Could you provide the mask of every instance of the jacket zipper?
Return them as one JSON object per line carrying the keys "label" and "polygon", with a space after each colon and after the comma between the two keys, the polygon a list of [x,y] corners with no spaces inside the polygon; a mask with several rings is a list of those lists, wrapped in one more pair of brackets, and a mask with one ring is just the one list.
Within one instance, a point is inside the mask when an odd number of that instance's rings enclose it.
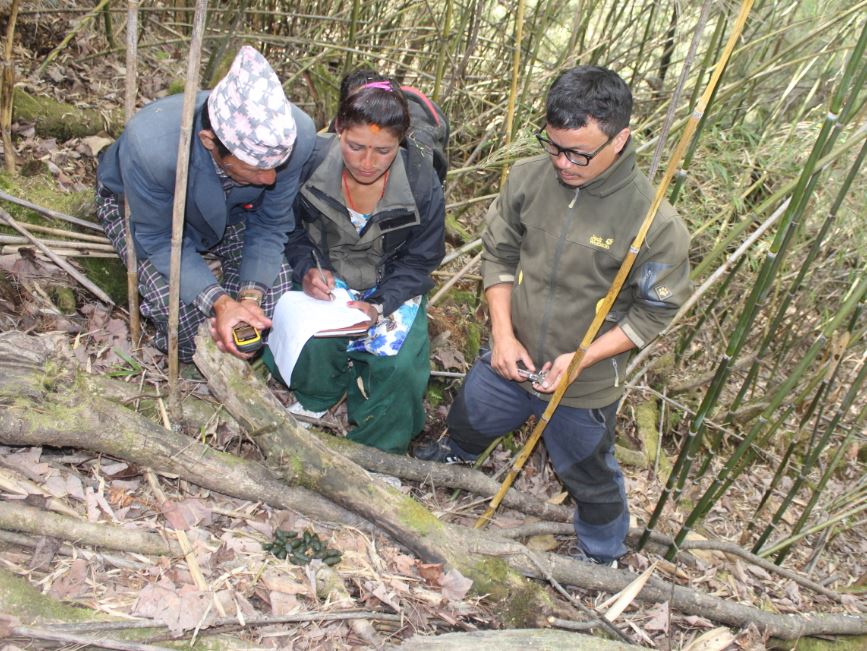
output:
{"label": "jacket zipper", "polygon": [[615,376],[614,386],[615,388],[619,387],[619,372],[617,360],[616,358],[611,358]]}
{"label": "jacket zipper", "polygon": [[[554,302],[554,286],[557,275],[556,271],[566,243],[566,235],[569,225],[568,219],[564,219],[563,224],[557,246],[553,257],[549,285],[548,299],[546,301],[543,317],[540,330],[540,338],[538,348],[537,359],[544,361],[542,357],[544,353],[544,343],[546,339],[551,310]],[[575,193],[571,201],[568,205],[569,210],[573,209],[577,201],[580,192],[580,188],[576,188]]]}

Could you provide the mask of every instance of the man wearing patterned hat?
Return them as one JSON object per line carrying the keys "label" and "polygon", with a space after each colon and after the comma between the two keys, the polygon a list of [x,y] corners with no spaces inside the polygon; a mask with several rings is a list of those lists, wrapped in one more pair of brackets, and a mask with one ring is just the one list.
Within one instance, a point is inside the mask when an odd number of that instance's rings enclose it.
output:
{"label": "man wearing patterned hat", "polygon": [[[260,52],[246,45],[238,53],[228,74],[211,90],[197,95],[187,186],[180,283],[179,359],[189,362],[195,350],[194,337],[203,319],[213,317],[211,332],[219,348],[242,358],[250,356],[237,350],[231,332],[238,323],[247,323],[261,330],[270,327],[270,313],[283,292],[291,288],[292,273],[282,254],[288,233],[294,228],[293,202],[299,187],[299,175],[315,143],[315,127],[310,117],[287,100],[277,76]],[[123,202],[129,203],[133,240],[139,260],[138,275],[142,314],[156,325],[156,346],[167,350],[169,276],[173,205],[183,97],[177,94],[146,105],[130,120],[120,138],[101,156],[97,177],[97,213],[101,224],[124,262],[127,244],[123,224]],[[218,281],[202,254],[214,254],[223,267]]]}

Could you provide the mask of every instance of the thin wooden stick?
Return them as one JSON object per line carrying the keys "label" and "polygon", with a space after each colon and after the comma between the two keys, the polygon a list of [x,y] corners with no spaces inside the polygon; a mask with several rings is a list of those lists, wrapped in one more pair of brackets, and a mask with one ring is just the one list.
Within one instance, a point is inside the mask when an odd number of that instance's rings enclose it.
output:
{"label": "thin wooden stick", "polygon": [[[126,258],[128,306],[129,315],[130,337],[134,350],[138,347],[142,332],[139,310],[139,298],[137,276],[137,255],[133,240],[130,208],[128,202],[124,201],[124,232],[127,245]],[[137,60],[138,16],[139,0],[128,0],[127,24],[126,31],[127,41],[126,58],[125,108],[125,118],[128,122],[132,117],[135,111],[137,92]]]}
{"label": "thin wooden stick", "polygon": [[429,301],[428,305],[431,306],[435,305],[444,294],[465,275],[480,261],[483,252],[480,251],[444,284]]}
{"label": "thin wooden stick", "polygon": [[94,294],[97,298],[110,305],[115,305],[110,297],[68,263],[49,249],[23,227],[15,221],[11,215],[0,207],[0,220],[23,235],[37,248],[71,276],[83,286]]}
{"label": "thin wooden stick", "polygon": [[97,231],[102,233],[103,229],[99,224],[36,205],[26,200],[15,197],[0,190],[0,199],[29,209],[54,219],[64,221]]}
{"label": "thin wooden stick", "polygon": [[53,631],[42,628],[23,626],[15,626],[10,630],[11,637],[20,637],[34,639],[58,641],[88,647],[111,649],[122,651],[171,651],[170,648],[145,644],[121,641],[63,632]]}
{"label": "thin wooden stick", "polygon": [[0,129],[2,129],[2,139],[4,151],[4,160],[6,171],[11,174],[15,174],[16,170],[15,152],[11,136],[11,129],[13,106],[13,94],[15,82],[15,74],[13,58],[13,47],[19,4],[19,0],[13,0],[7,25],[6,36],[6,41],[3,54],[2,87],[0,91]]}
{"label": "thin wooden stick", "polygon": [[[114,247],[108,243],[97,243],[78,241],[72,241],[52,239],[37,239],[47,247],[67,247],[70,249],[85,249],[91,251],[114,252]],[[24,237],[20,237],[11,235],[0,235],[0,244],[27,244],[30,240]]]}
{"label": "thin wooden stick", "polygon": [[579,376],[581,363],[628,276],[649,229],[666,194],[668,188],[689,143],[717,85],[731,53],[741,33],[754,0],[743,0],[741,10],[726,48],[720,58],[713,75],[687,124],[681,139],[673,153],[653,200],[629,250],[595,316],[560,381],[551,399],[526,443],[514,460],[513,465],[487,509],[475,524],[475,528],[480,528],[489,521],[505,494],[531,454],[568,387]]}
{"label": "thin wooden stick", "polygon": [[186,192],[196,93],[198,88],[202,43],[208,1],[204,0],[197,0],[195,10],[186,78],[177,161],[173,213],[169,291],[168,346],[169,384],[169,409],[176,420],[181,414],[181,403],[179,395],[178,327],[180,308],[180,268],[186,199]]}
{"label": "thin wooden stick", "polygon": [[34,224],[28,224],[28,229],[34,232],[49,234],[69,238],[81,242],[91,242],[99,244],[111,244],[107,237],[96,235],[89,235],[68,230],[48,227]]}

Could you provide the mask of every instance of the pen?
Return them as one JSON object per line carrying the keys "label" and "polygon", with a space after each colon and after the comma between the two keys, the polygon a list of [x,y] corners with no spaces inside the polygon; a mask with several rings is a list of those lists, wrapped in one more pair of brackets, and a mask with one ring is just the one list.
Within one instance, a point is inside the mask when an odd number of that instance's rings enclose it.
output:
{"label": "pen", "polygon": [[[312,255],[320,276],[322,282],[326,288],[328,288],[328,284],[321,265],[319,257],[315,249],[311,249]],[[330,300],[334,300],[334,295],[329,289],[328,293]]]}

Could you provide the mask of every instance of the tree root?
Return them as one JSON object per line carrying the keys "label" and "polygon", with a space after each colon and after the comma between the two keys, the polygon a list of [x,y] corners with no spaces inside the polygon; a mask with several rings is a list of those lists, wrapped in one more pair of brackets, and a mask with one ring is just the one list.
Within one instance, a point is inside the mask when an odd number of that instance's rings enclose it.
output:
{"label": "tree root", "polygon": [[178,546],[165,541],[158,534],[81,521],[75,518],[50,512],[14,501],[2,501],[0,505],[0,528],[10,530],[46,536],[119,551],[126,551],[149,555],[168,555],[181,556],[181,551]]}

